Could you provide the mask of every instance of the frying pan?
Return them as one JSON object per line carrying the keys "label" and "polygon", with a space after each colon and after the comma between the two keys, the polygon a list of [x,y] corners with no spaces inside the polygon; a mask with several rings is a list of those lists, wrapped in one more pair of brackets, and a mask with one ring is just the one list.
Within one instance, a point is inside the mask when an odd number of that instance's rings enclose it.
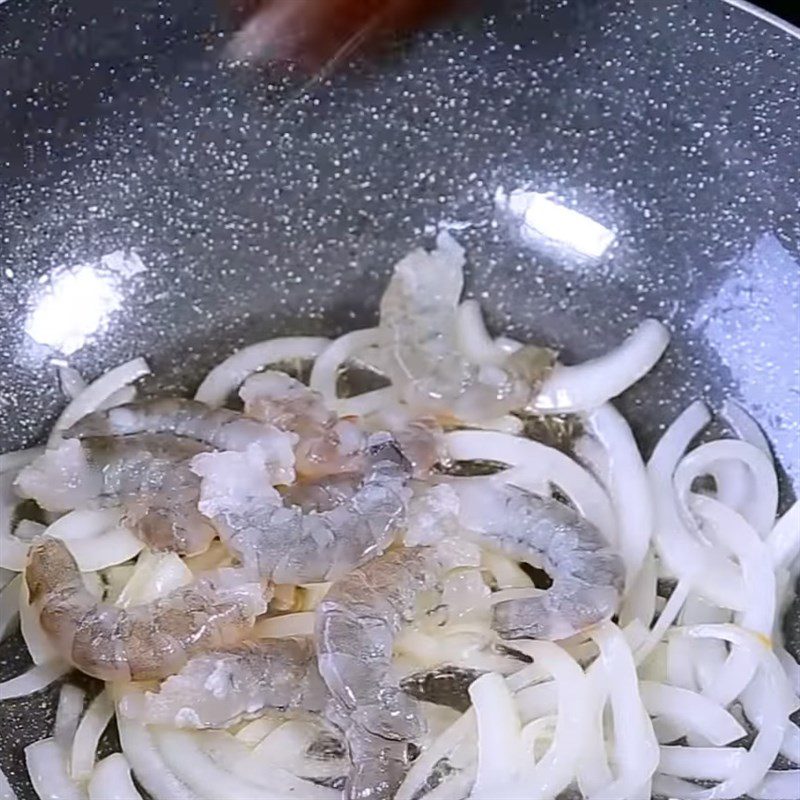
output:
{"label": "frying pan", "polygon": [[[441,224],[450,225],[469,252],[468,290],[485,308],[492,329],[560,347],[566,361],[602,354],[644,317],[664,319],[675,335],[668,358],[619,402],[647,455],[664,425],[688,402],[702,396],[714,407],[733,396],[763,424],[781,464],[784,496],[791,499],[800,479],[800,124],[798,31],[715,0],[574,0],[570,3],[511,0],[408,41],[379,68],[365,64],[309,82],[300,75],[235,69],[219,59],[226,25],[210,0],[144,0],[132,5],[80,0],[8,0],[0,9],[0,450],[10,450],[41,441],[63,403],[53,360],[64,359],[90,377],[136,355],[147,355],[157,377],[149,389],[192,390],[210,367],[243,344],[280,334],[335,334],[374,323],[381,288],[394,261]],[[22,765],[22,748],[51,730],[55,687],[41,695],[0,705],[0,763],[25,798],[33,796]],[[532,192],[558,212],[550,238],[525,235],[519,219],[497,204],[498,193]],[[0,680],[23,668],[19,639],[0,647]],[[587,246],[580,231],[605,231],[601,247]],[[800,637],[795,606],[787,628],[795,652]]]}

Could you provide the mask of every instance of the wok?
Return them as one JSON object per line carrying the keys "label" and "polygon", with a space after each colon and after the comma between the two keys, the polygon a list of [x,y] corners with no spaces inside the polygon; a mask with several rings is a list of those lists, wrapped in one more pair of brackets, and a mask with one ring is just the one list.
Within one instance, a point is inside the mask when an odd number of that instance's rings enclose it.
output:
{"label": "wok", "polygon": [[[675,334],[669,354],[653,373],[618,400],[647,454],[666,423],[690,401],[702,396],[714,407],[732,395],[762,423],[781,464],[784,495],[790,499],[800,480],[800,127],[798,32],[717,0],[576,0],[570,3],[511,0],[408,41],[378,68],[365,64],[308,82],[301,75],[236,69],[220,61],[226,23],[210,0],[144,0],[136,4],[10,1],[0,6],[0,449],[6,451],[41,441],[63,403],[53,360],[64,359],[89,377],[138,354],[148,357],[156,377],[149,389],[192,390],[209,368],[242,344],[281,334],[337,334],[375,321],[378,298],[392,264],[440,223],[454,225],[469,254],[468,291],[482,302],[492,329],[560,347],[567,362],[602,354],[644,317],[662,318]],[[0,763],[25,797],[33,797],[21,757],[23,746],[50,733],[56,688],[41,695],[0,705]],[[498,211],[497,190],[536,192],[557,210],[551,239],[521,235],[520,219]],[[18,638],[0,648],[0,680],[23,668]],[[587,218],[606,231],[601,247],[585,243]],[[790,643],[798,650],[797,613],[790,614]]]}

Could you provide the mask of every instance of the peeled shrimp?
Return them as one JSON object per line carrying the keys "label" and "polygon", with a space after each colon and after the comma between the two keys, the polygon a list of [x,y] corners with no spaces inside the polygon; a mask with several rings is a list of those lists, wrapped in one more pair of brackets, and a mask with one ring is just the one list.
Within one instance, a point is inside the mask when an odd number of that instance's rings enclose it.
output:
{"label": "peeled shrimp", "polygon": [[296,469],[301,476],[312,479],[334,474],[361,471],[367,435],[352,420],[342,419],[327,408],[321,395],[285,373],[274,371],[268,371],[251,376],[242,387],[240,393],[247,414],[278,429],[296,434],[299,438],[295,449]]}
{"label": "peeled shrimp", "polygon": [[170,434],[200,442],[214,449],[240,451],[256,446],[274,466],[274,483],[289,483],[295,478],[292,471],[293,461],[291,453],[294,439],[270,426],[232,410],[223,408],[212,408],[199,401],[170,397],[132,403],[88,415],[65,432],[64,437],[84,439],[91,437],[127,436],[142,434]]}
{"label": "peeled shrimp", "polygon": [[121,705],[121,713],[145,723],[197,729],[226,727],[240,720],[259,715],[267,709],[321,713],[331,697],[317,669],[315,648],[312,639],[281,638],[245,642],[234,647],[201,654],[190,659],[179,673],[168,678],[157,691],[126,695]]}
{"label": "peeled shrimp", "polygon": [[123,608],[100,602],[86,587],[76,562],[62,541],[51,537],[42,537],[33,542],[25,575],[31,604],[38,610],[42,627],[62,657],[84,672],[105,681],[158,680],[178,671],[194,656],[207,651],[232,645],[240,641],[252,627],[256,616],[266,611],[269,596],[259,582],[245,582],[239,570],[222,570],[200,577],[194,582],[150,603]]}
{"label": "peeled shrimp", "polygon": [[465,262],[464,251],[448,233],[442,231],[437,240],[437,249],[430,253],[418,248],[399,262],[381,302],[380,328],[385,331],[391,356],[390,377],[405,401],[413,408],[445,416],[452,415],[464,421],[478,421],[500,416],[511,410],[525,407],[554,364],[553,354],[545,349],[525,347],[510,356],[501,365],[476,365],[459,353],[457,310],[464,283],[463,268]]}
{"label": "peeled shrimp", "polygon": [[419,742],[425,732],[425,722],[419,703],[401,689],[392,670],[393,640],[404,622],[412,620],[418,595],[434,586],[441,571],[433,548],[404,548],[388,552],[353,571],[332,586],[318,608],[316,630],[319,669],[334,699],[328,710],[329,719],[344,732],[350,753],[351,767],[345,793],[347,800],[383,800],[393,797],[408,768],[410,759],[409,745]]}
{"label": "peeled shrimp", "polygon": [[356,566],[384,551],[391,543],[404,518],[406,502],[411,492],[406,489],[410,468],[390,436],[375,434],[366,450],[365,465],[357,490],[351,493],[343,489],[342,501],[327,510],[304,512],[300,506],[285,506],[273,488],[247,474],[239,475],[218,467],[219,454],[201,454],[192,461],[193,469],[203,477],[199,509],[213,519],[223,541],[247,569],[281,584],[293,584],[332,580],[340,577]]}
{"label": "peeled shrimp", "polygon": [[502,487],[489,487],[461,492],[460,516],[463,525],[478,533],[480,543],[533,566],[544,567],[553,580],[553,585],[539,596],[500,602],[493,609],[493,626],[503,638],[538,638],[555,640],[569,637],[609,617],[616,611],[624,582],[624,563],[596,527],[563,504],[549,498],[543,498],[517,487],[509,485]]}
{"label": "peeled shrimp", "polygon": [[190,459],[209,448],[201,443],[169,434],[145,434],[125,437],[92,437],[80,440],[69,439],[48,450],[20,473],[15,484],[20,496],[34,498],[43,508],[52,511],[65,511],[80,508],[123,505],[126,510],[125,522],[130,525],[141,539],[153,549],[192,553],[204,550],[217,533],[212,525],[198,510],[200,482],[189,466]]}

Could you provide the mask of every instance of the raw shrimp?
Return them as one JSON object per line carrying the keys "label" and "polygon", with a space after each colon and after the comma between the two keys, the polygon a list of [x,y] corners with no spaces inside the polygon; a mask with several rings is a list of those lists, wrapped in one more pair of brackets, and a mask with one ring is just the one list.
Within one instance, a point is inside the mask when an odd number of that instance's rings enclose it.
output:
{"label": "raw shrimp", "polygon": [[335,474],[357,472],[362,469],[367,435],[353,420],[341,419],[327,408],[321,395],[285,373],[268,371],[250,377],[242,387],[240,393],[247,414],[278,429],[296,434],[299,438],[295,449],[296,469],[301,476],[313,479]]}
{"label": "raw shrimp", "polygon": [[100,602],[86,587],[76,562],[62,541],[46,536],[33,541],[25,575],[31,604],[38,610],[42,626],[61,655],[81,671],[105,681],[121,681],[161,679],[181,669],[189,658],[204,652],[238,643],[253,626],[255,617],[266,611],[269,596],[261,582],[246,582],[239,570],[222,570],[200,577],[194,582],[148,604],[123,608]]}
{"label": "raw shrimp", "polygon": [[616,611],[624,582],[624,566],[621,558],[609,545],[596,527],[565,505],[549,498],[543,498],[517,487],[509,485],[501,487],[494,486],[462,492],[460,510],[462,524],[478,533],[480,543],[533,566],[544,567],[553,580],[552,586],[539,596],[500,602],[493,608],[493,626],[503,638],[538,638],[554,640],[566,638],[609,617]]}
{"label": "raw shrimp", "polygon": [[384,433],[372,436],[366,449],[365,466],[356,491],[351,494],[345,489],[344,500],[328,510],[304,512],[301,507],[283,505],[280,496],[262,480],[253,481],[250,474],[238,475],[218,465],[219,455],[203,454],[193,459],[193,469],[203,477],[200,510],[213,520],[224,542],[246,568],[283,585],[331,580],[341,577],[354,567],[379,554],[389,546],[404,520],[406,503],[410,494],[406,486],[411,467],[399,451],[393,439]]}
{"label": "raw shrimp", "polygon": [[404,399],[412,408],[466,421],[477,421],[493,418],[528,405],[535,391],[554,365],[554,353],[541,348],[523,347],[499,366],[473,364],[460,354],[457,327],[457,308],[463,288],[464,250],[445,231],[437,238],[437,249],[430,253],[418,248],[399,262],[381,302],[380,328],[385,331],[391,356],[390,377]]}
{"label": "raw shrimp", "polygon": [[294,438],[270,426],[232,410],[223,408],[212,408],[198,401],[172,397],[148,400],[119,406],[105,411],[89,414],[65,432],[64,437],[84,439],[91,437],[126,436],[142,434],[171,434],[200,442],[216,450],[245,450],[255,445],[274,466],[274,483],[290,483],[295,478],[292,472],[293,460],[291,455]]}
{"label": "raw shrimp", "polygon": [[330,695],[317,669],[315,647],[310,637],[252,640],[224,650],[217,650],[192,657],[180,671],[163,682],[157,691],[126,695],[121,705],[121,712],[146,724],[159,724],[188,728],[223,728],[248,717],[257,716],[267,709],[319,713],[324,711]]}
{"label": "raw shrimp", "polygon": [[419,742],[425,731],[425,722],[419,703],[401,689],[392,670],[393,641],[404,622],[412,620],[419,594],[434,587],[441,571],[434,548],[403,548],[388,552],[355,570],[332,586],[318,608],[316,630],[319,669],[333,697],[328,713],[329,719],[344,732],[350,753],[351,765],[345,796],[350,800],[382,800],[393,797],[407,770],[411,754],[409,746]]}
{"label": "raw shrimp", "polygon": [[193,457],[209,449],[205,444],[170,434],[145,434],[125,437],[95,437],[65,440],[46,452],[20,473],[16,483],[17,491],[24,497],[32,498],[49,511],[65,511],[78,508],[124,506],[126,510],[126,521],[149,547],[159,550],[170,550],[180,553],[192,553],[204,550],[216,535],[214,527],[198,510],[200,482],[188,464]]}

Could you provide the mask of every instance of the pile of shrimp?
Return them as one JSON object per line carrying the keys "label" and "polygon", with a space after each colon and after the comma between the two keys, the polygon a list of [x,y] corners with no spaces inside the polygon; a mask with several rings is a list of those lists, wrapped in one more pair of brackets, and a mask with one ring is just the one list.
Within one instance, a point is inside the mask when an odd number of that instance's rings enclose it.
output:
{"label": "pile of shrimp", "polygon": [[[593,361],[566,367],[552,350],[488,335],[477,303],[462,299],[466,252],[444,232],[433,250],[417,249],[398,262],[381,303],[379,326],[330,340],[308,337],[278,338],[245,347],[210,372],[193,398],[140,398],[135,382],[150,372],[143,358],[123,364],[87,385],[75,370],[61,366],[62,389],[71,398],[45,446],[0,456],[0,635],[11,633],[16,616],[34,666],[0,685],[2,702],[61,687],[52,736],[25,747],[27,774],[40,798],[141,800],[140,787],[156,800],[280,800],[287,797],[362,800],[555,798],[567,791],[598,800],[798,798],[800,730],[789,716],[799,708],[800,668],[784,648],[781,624],[798,570],[800,511],[796,503],[779,518],[778,485],[770,448],[757,424],[732,401],[721,412],[733,435],[686,450],[712,419],[704,403],[694,403],[670,426],[646,463],[625,420],[610,401],[655,367],[670,339],[659,322],[646,319],[617,349]],[[338,391],[352,368],[373,373],[379,388],[343,397]],[[103,732],[116,724],[122,751],[98,758]],[[89,694],[69,678],[76,670],[97,680]],[[0,798],[16,797],[7,777],[0,771]]]}

